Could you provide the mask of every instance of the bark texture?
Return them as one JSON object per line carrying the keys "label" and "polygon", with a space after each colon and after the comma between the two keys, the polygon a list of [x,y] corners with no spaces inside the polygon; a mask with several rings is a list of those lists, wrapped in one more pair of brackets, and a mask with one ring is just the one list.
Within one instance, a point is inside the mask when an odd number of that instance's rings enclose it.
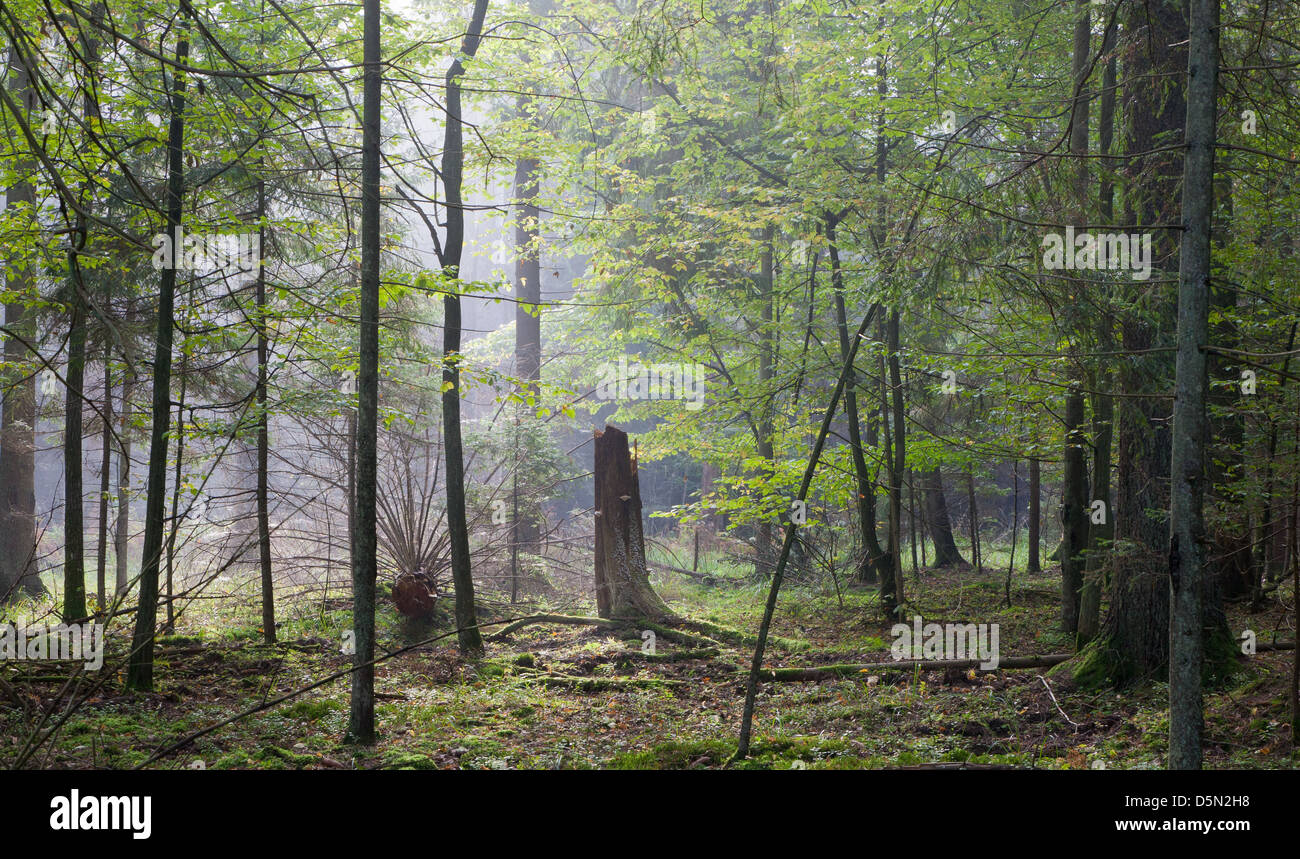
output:
{"label": "bark texture", "polygon": [[595,506],[595,584],[598,613],[601,618],[645,617],[654,620],[668,619],[673,615],[649,583],[642,524],[642,507],[636,461],[631,455],[627,433],[608,425],[604,432],[596,431],[594,445]]}
{"label": "bark texture", "polygon": [[940,468],[937,466],[922,473],[925,524],[934,546],[934,557],[931,565],[937,569],[952,566],[969,566],[968,562],[962,557],[956,545],[943,488],[943,480]]}

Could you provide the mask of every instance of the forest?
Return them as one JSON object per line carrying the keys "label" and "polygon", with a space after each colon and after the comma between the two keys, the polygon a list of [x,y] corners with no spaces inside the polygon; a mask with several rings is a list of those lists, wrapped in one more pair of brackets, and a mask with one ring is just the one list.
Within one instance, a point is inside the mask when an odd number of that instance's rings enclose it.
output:
{"label": "forest", "polygon": [[[1292,770],[1300,766],[1300,669],[1295,646],[1300,568],[1300,6],[1286,0],[764,0],[0,0],[0,261],[0,768],[18,770]],[[75,790],[49,823],[77,829]]]}

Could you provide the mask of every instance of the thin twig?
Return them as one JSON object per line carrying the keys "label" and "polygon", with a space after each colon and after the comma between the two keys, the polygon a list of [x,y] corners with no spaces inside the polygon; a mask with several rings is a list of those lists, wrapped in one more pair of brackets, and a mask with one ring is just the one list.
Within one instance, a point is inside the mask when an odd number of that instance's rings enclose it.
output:
{"label": "thin twig", "polygon": [[1048,682],[1042,675],[1036,675],[1045,687],[1053,703],[1058,711],[1066,721],[1074,727],[1077,732],[1081,726],[1070,718],[1061,707]]}

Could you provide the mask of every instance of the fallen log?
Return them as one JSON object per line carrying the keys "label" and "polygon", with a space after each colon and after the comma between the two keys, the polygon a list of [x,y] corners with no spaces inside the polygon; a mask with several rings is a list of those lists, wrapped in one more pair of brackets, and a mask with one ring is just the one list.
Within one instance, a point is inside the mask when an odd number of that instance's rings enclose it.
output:
{"label": "fallen log", "polygon": [[715,648],[707,648],[658,654],[645,653],[639,650],[628,650],[619,654],[619,660],[634,660],[655,663],[670,663],[683,661],[716,659],[720,656],[720,651]]}
{"label": "fallen log", "polygon": [[719,575],[698,572],[668,564],[656,563],[648,571],[652,573],[656,570],[675,572],[692,578],[707,586],[722,584],[734,587],[744,586],[746,582]]}
{"label": "fallen log", "polygon": [[[765,669],[760,675],[761,680],[772,682],[813,682],[846,677],[873,671],[906,670],[940,671],[954,669],[960,670],[975,669],[993,671],[1004,669],[1015,670],[1050,667],[1066,661],[1076,655],[1071,653],[1002,658],[995,669],[979,669],[984,660],[977,659],[955,660],[903,660],[873,663],[828,665],[809,668],[793,668]],[[1257,652],[1295,650],[1296,642],[1258,643]]]}
{"label": "fallen log", "polygon": [[970,669],[988,670],[1046,668],[1066,661],[1076,655],[1071,653],[1002,658],[995,669],[980,669],[980,665],[986,660],[976,659],[954,660],[901,660],[875,663],[830,665],[807,668],[789,668],[765,669],[759,673],[759,680],[773,682],[814,682],[824,680],[842,678],[875,671],[904,670],[942,671],[953,669],[961,670]]}

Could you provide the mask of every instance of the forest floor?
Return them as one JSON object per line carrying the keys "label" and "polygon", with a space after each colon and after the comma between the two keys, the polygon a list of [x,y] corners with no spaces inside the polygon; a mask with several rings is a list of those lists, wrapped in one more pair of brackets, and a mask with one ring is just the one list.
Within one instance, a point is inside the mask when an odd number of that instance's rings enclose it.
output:
{"label": "forest floor", "polygon": [[[262,645],[253,582],[226,578],[224,598],[192,602],[157,651],[155,693],[124,693],[122,666],[129,623],[109,629],[106,667],[66,685],[48,663],[0,663],[0,756],[0,766],[87,768],[718,768],[735,750],[751,648],[728,643],[701,652],[658,638],[651,657],[634,629],[618,634],[589,626],[535,625],[487,642],[487,657],[475,663],[458,657],[452,636],[387,659],[377,666],[379,740],[372,748],[344,744],[349,692],[340,632],[349,626],[349,601],[338,597],[282,598],[278,645]],[[1156,682],[1119,691],[1080,692],[1041,669],[951,672],[890,669],[834,681],[763,683],[757,703],[753,756],[741,766],[760,768],[876,768],[925,765],[1060,768],[1161,768],[1167,743],[1167,686]],[[1002,659],[1069,650],[1058,629],[1059,579],[1055,572],[1013,577],[1010,608],[1004,604],[1004,572],[947,571],[907,577],[908,592],[922,595],[909,607],[929,621],[997,622]],[[1291,768],[1300,765],[1290,734],[1288,703],[1292,650],[1242,656],[1231,679],[1206,693],[1206,766],[1214,768]],[[783,591],[772,631],[786,645],[769,647],[766,663],[773,668],[889,661],[891,625],[880,620],[874,590],[795,586]],[[766,592],[764,585],[703,586],[671,573],[656,577],[656,586],[676,613],[750,634],[756,630]],[[1228,606],[1232,634],[1254,628],[1261,642],[1291,638],[1289,615],[1274,601],[1264,613],[1247,614],[1243,603]],[[380,652],[398,649],[410,635],[388,602],[381,601]],[[160,752],[207,728],[335,674],[343,675],[273,707],[233,721],[159,756]],[[1295,598],[1285,584],[1278,595],[1291,606]]]}

